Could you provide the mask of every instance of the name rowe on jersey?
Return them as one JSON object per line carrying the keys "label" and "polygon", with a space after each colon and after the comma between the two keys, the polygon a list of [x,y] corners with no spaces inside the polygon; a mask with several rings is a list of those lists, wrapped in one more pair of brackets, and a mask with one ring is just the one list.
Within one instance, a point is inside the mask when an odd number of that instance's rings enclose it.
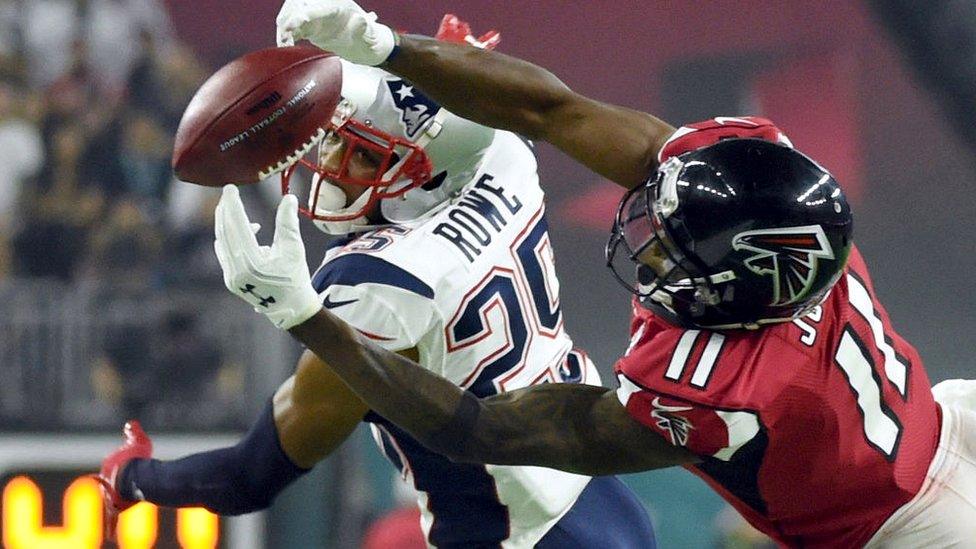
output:
{"label": "name rowe on jersey", "polygon": [[[433,229],[432,233],[447,240],[463,253],[469,262],[473,262],[476,256],[481,254],[482,249],[492,243],[492,234],[498,234],[505,227],[513,215],[518,213],[522,208],[522,203],[517,196],[505,194],[502,188],[490,185],[495,176],[483,174],[473,186],[447,215],[447,220],[440,223]],[[502,213],[507,212],[508,216]]]}

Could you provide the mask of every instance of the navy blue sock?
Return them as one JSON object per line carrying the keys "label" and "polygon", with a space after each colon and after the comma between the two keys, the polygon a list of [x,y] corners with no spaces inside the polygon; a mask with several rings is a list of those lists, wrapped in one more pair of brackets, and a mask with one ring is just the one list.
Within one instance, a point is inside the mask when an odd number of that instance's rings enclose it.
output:
{"label": "navy blue sock", "polygon": [[297,466],[288,458],[281,447],[274,422],[271,402],[244,438],[235,446],[194,454],[174,461],[162,461],[154,459],[135,459],[121,472],[117,485],[121,496],[130,500],[143,499],[158,505],[171,507],[202,506],[215,513],[223,515],[238,515],[267,508],[281,490],[309,470]]}

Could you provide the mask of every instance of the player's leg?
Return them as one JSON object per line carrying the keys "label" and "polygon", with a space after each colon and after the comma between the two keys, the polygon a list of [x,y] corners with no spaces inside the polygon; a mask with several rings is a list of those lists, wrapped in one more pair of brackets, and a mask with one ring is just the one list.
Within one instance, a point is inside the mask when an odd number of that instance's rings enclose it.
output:
{"label": "player's leg", "polygon": [[297,466],[285,455],[278,441],[272,406],[270,402],[247,434],[235,446],[198,453],[176,460],[134,459],[119,474],[115,486],[124,500],[146,500],[158,505],[172,507],[201,506],[221,515],[236,515],[264,509],[282,489],[307,471]]}
{"label": "player's leg", "polygon": [[643,505],[633,492],[615,477],[593,477],[570,510],[535,546],[539,549],[589,549],[593,548],[610,549],[652,549],[656,546],[652,524]]}
{"label": "player's leg", "polygon": [[280,444],[289,459],[301,468],[310,468],[330,454],[347,438],[368,412],[368,408],[328,366],[311,352],[306,351],[300,359],[294,376],[281,385],[274,396],[274,420]]}
{"label": "player's leg", "polygon": [[942,429],[938,448],[922,488],[916,497],[893,514],[872,539],[866,547],[893,549],[924,547],[970,547],[976,539],[976,381],[962,380],[950,380],[933,387],[933,393],[942,408]]}
{"label": "player's leg", "polygon": [[295,375],[284,383],[245,437],[234,446],[195,454],[176,460],[134,459],[119,473],[115,486],[122,498],[128,500],[146,500],[159,505],[175,507],[202,506],[218,514],[233,515],[256,511],[268,507],[279,492],[336,448],[352,431],[366,412],[366,407],[325,365],[309,352],[300,361]]}

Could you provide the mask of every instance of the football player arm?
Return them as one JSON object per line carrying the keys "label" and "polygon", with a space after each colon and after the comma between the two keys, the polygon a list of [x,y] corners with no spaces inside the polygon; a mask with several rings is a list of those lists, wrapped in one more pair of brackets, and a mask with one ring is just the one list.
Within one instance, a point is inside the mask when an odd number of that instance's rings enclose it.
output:
{"label": "football player arm", "polygon": [[599,174],[624,187],[631,188],[645,181],[656,167],[658,153],[675,128],[649,114],[591,99],[574,92],[549,71],[528,62],[499,53],[412,35],[399,35],[399,48],[382,67],[415,83],[434,99],[459,115],[483,124],[516,132],[532,139],[547,141]]}
{"label": "football player arm", "polygon": [[[352,432],[370,409],[342,380],[326,363],[309,351],[305,351],[300,359],[295,373],[278,388],[273,399],[274,421],[282,448],[291,461],[301,468],[310,468],[333,452]],[[417,349],[413,348],[399,352],[404,356],[416,362],[418,355]]]}
{"label": "football player arm", "polygon": [[290,333],[330,364],[335,372],[372,409],[408,432],[424,445],[456,461],[545,466],[583,474],[598,475],[640,471],[696,461],[696,457],[683,449],[674,446],[630,417],[611,389],[575,384],[550,384],[533,387],[480,400],[443,378],[425,370],[409,359],[375,345],[323,308],[310,319],[290,329]]}
{"label": "football player arm", "polygon": [[307,350],[301,357],[294,374],[281,385],[273,397],[274,420],[282,448],[287,456],[299,467],[310,468],[333,452],[357,426],[369,409],[323,361]]}
{"label": "football player arm", "polygon": [[671,445],[663,438],[632,418],[619,401],[614,390],[603,387],[578,384],[544,384],[501,394],[482,400],[473,429],[467,434],[459,433],[460,441],[457,459],[512,465],[539,465],[594,476],[635,472],[695,462],[699,459],[684,449]]}

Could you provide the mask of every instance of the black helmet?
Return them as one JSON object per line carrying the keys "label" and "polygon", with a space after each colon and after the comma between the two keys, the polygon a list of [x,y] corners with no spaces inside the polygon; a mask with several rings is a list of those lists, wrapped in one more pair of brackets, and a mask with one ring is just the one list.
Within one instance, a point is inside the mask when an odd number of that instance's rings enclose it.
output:
{"label": "black helmet", "polygon": [[[621,201],[606,252],[608,265],[620,282],[640,297],[643,305],[678,325],[715,329],[755,328],[763,324],[788,321],[803,315],[822,302],[843,271],[852,246],[852,215],[844,194],[830,173],[806,156],[785,145],[758,139],[732,138],[668,159],[646,183],[628,192]],[[656,272],[636,259],[650,251],[666,256],[664,273]],[[637,265],[634,284],[620,272],[631,270]],[[626,249],[627,267],[622,269],[618,248]]]}

